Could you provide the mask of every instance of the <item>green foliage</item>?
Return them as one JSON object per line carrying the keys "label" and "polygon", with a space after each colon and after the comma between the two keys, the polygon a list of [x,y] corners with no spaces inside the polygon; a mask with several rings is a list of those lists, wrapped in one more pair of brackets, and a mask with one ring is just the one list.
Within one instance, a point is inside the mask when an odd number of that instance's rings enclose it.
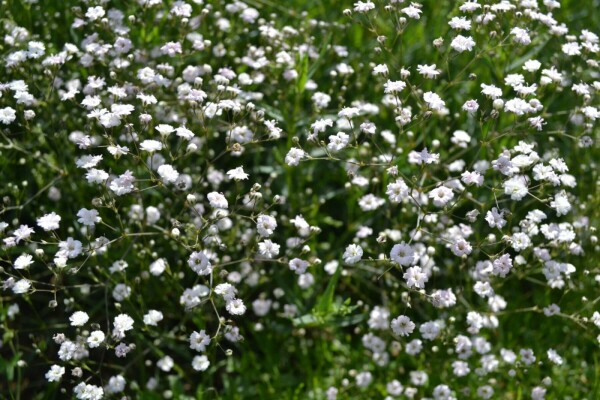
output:
{"label": "green foliage", "polygon": [[[399,30],[383,12],[373,19],[354,14],[350,20],[341,11],[353,7],[353,1],[291,0],[245,0],[265,17],[275,13],[277,27],[290,26],[300,31],[288,47],[309,43],[315,48],[314,58],[304,51],[294,53],[295,81],[284,82],[279,64],[266,67],[267,82],[255,106],[284,130],[284,138],[272,142],[257,119],[247,124],[264,134],[245,148],[241,161],[231,156],[232,148],[224,138],[228,129],[244,122],[239,115],[225,112],[219,121],[206,126],[194,110],[178,111],[174,96],[160,104],[159,114],[181,112],[181,119],[198,128],[195,135],[212,141],[195,155],[176,153],[182,146],[169,138],[162,142],[174,151],[167,158],[183,172],[194,172],[194,191],[210,192],[205,176],[215,166],[222,171],[241,165],[263,186],[264,208],[286,218],[278,233],[279,244],[297,233],[288,220],[300,214],[321,231],[302,240],[314,253],[314,285],[302,290],[287,265],[290,253],[270,263],[255,259],[256,245],[249,252],[240,236],[249,225],[222,234],[230,257],[215,264],[228,273],[246,263],[257,270],[257,286],[241,284],[249,311],[242,319],[224,314],[225,304],[220,298],[188,313],[173,307],[160,334],[141,322],[146,311],[178,303],[183,290],[206,280],[188,275],[187,256],[201,248],[212,217],[201,215],[199,226],[184,218],[194,205],[155,175],[140,156],[130,166],[136,176],[146,176],[147,184],[139,199],[117,198],[106,188],[89,187],[73,161],[82,155],[68,138],[77,129],[110,143],[123,132],[104,129],[84,118],[80,104],[59,101],[53,79],[66,71],[48,69],[49,76],[23,68],[44,112],[39,123],[20,120],[18,128],[0,126],[0,221],[35,226],[37,217],[55,210],[59,215],[75,216],[80,208],[101,204],[102,222],[97,231],[116,240],[114,253],[95,255],[74,260],[73,271],[83,270],[85,282],[74,273],[49,268],[27,277],[37,284],[36,291],[16,300],[8,291],[0,292],[1,345],[0,350],[0,399],[55,399],[71,397],[73,384],[45,382],[44,375],[55,361],[58,347],[51,337],[67,330],[70,312],[80,308],[95,318],[98,329],[111,330],[110,316],[127,311],[141,328],[131,335],[138,351],[124,360],[113,357],[114,349],[94,353],[82,366],[85,374],[99,384],[117,373],[127,374],[131,398],[158,399],[323,399],[330,385],[340,388],[339,399],[385,398],[385,382],[401,378],[406,387],[410,370],[428,370],[429,382],[423,386],[423,397],[443,382],[471,390],[463,398],[473,398],[482,380],[473,373],[465,377],[452,376],[447,354],[407,356],[403,350],[392,351],[390,366],[378,368],[361,342],[373,305],[388,305],[397,314],[413,312],[421,324],[439,313],[419,290],[406,290],[402,269],[379,257],[391,248],[373,243],[372,251],[357,268],[342,268],[341,255],[361,225],[372,227],[375,233],[394,227],[406,235],[422,221],[415,212],[399,207],[364,213],[357,204],[364,192],[358,185],[347,186],[346,160],[336,159],[322,147],[310,153],[311,163],[302,163],[302,170],[284,164],[295,137],[305,137],[315,119],[336,117],[338,110],[356,100],[380,103],[382,84],[372,74],[372,67],[381,63],[414,69],[426,59],[444,71],[441,80],[423,81],[401,100],[418,110],[422,102],[417,92],[444,89],[443,97],[454,105],[480,93],[480,82],[502,85],[505,76],[516,71],[532,58],[580,72],[587,79],[598,79],[598,69],[588,71],[566,59],[556,59],[560,45],[552,35],[540,34],[527,49],[506,53],[500,32],[483,52],[445,56],[430,44],[438,37],[449,38],[448,17],[459,15],[455,2],[423,0],[423,21]],[[509,349],[531,348],[543,363],[540,368],[520,368],[510,380],[507,367],[492,378],[496,399],[531,399],[531,386],[552,375],[548,399],[600,399],[600,371],[597,330],[586,318],[598,309],[598,254],[592,231],[577,229],[583,245],[584,259],[571,256],[566,245],[556,251],[591,278],[572,281],[564,291],[550,289],[531,251],[527,252],[528,264],[494,287],[508,299],[511,308],[495,313],[502,329],[490,331],[488,339]],[[546,96],[544,116],[550,119],[545,132],[530,132],[526,122],[515,122],[514,115],[446,118],[435,122],[419,115],[409,129],[397,128],[392,109],[383,109],[371,119],[381,129],[392,129],[405,152],[395,165],[410,186],[430,189],[452,177],[449,173],[434,176],[426,168],[416,169],[405,160],[409,151],[441,143],[437,151],[446,165],[461,158],[469,167],[482,157],[491,160],[526,137],[537,142],[539,154],[557,150],[578,181],[573,193],[579,217],[587,217],[592,228],[600,222],[598,186],[598,146],[583,150],[577,144],[582,132],[563,113],[580,99],[567,91]],[[48,45],[48,54],[61,51],[65,43],[81,43],[85,34],[71,27],[74,16],[82,16],[80,1],[1,2],[2,35],[8,34],[8,21],[23,27]],[[108,2],[143,23],[130,24],[135,48],[149,50],[163,46],[166,37],[184,38],[189,32],[152,8],[141,10],[133,1]],[[439,268],[448,274],[430,283],[436,288],[452,287],[465,310],[476,310],[482,301],[473,289],[467,260],[452,257],[439,241]],[[219,62],[233,67],[250,46],[265,46],[264,39],[233,22],[229,33],[210,29],[218,18],[211,14],[196,29],[208,39],[234,50]],[[564,0],[552,15],[575,31],[600,29],[600,1]],[[381,142],[361,138],[353,149],[352,161],[379,194],[393,179],[380,168],[373,168]],[[207,352],[212,364],[201,373],[190,368],[189,329],[217,331]],[[296,316],[286,315],[274,308],[266,319],[251,313],[251,299],[272,298],[275,288],[285,291],[284,303],[297,306]],[[143,198],[143,207],[160,205],[171,220],[151,231],[143,221],[134,222],[126,213]],[[540,203],[538,197],[509,203],[506,197],[495,202],[509,209],[508,223],[515,224]],[[232,217],[254,221],[260,210],[242,208],[241,202],[249,187],[231,185]],[[453,338],[464,331],[464,311],[433,346],[445,353],[454,347]],[[172,60],[177,77],[186,65],[212,64],[214,56],[194,53]],[[101,63],[89,68],[79,66],[68,73],[85,82],[89,76],[109,76],[110,66]],[[467,129],[478,145],[464,151],[451,147],[451,132]],[[159,253],[169,264],[160,281],[142,276]],[[308,86],[312,82],[333,98],[325,110],[315,109]],[[464,214],[475,206],[457,201],[454,205],[435,213],[465,222]],[[9,272],[22,249],[1,248],[0,266]],[[224,317],[230,326],[239,327],[245,339],[238,343],[223,342]],[[121,302],[110,301],[112,288],[121,282],[130,286],[134,295]],[[367,389],[358,388],[352,379],[362,370],[372,372],[377,382]],[[561,366],[551,366],[545,358],[550,342],[567,361]],[[472,241],[484,252],[487,224],[479,220]],[[105,157],[104,168],[114,176],[124,172],[122,160]],[[61,238],[80,235],[82,225],[72,221],[58,232]],[[474,199],[502,194],[501,185],[473,190]],[[155,361],[168,355],[175,360],[170,374],[159,372]],[[107,269],[118,259],[128,260],[128,274],[111,274]],[[551,318],[544,316],[542,307],[556,302],[566,312]],[[352,66],[356,73],[348,77],[332,74],[340,61]],[[31,242],[31,250],[43,247],[49,253],[57,251],[57,242]],[[341,264],[332,275],[325,272],[320,263],[335,260]],[[498,26],[508,38],[512,20],[499,18]],[[17,303],[22,311],[17,319],[7,317],[9,305]],[[52,187],[61,187],[62,201],[47,200]],[[337,56],[332,46],[345,46],[351,50],[347,58]],[[554,187],[540,185],[539,196],[549,199]],[[477,42],[489,40],[489,32],[482,30],[472,34]],[[160,378],[160,391],[145,387],[150,378]],[[226,16],[224,2],[206,1]],[[0,59],[12,51],[7,43],[1,43]],[[123,72],[123,80],[136,81],[134,70]],[[281,204],[267,203],[276,194],[286,198]],[[328,26],[312,28],[312,19],[328,22]],[[109,31],[98,32],[106,41],[115,42]],[[386,36],[385,52],[377,43],[377,36]],[[251,72],[250,67],[241,64],[236,73]],[[597,139],[597,126],[590,134]]]}

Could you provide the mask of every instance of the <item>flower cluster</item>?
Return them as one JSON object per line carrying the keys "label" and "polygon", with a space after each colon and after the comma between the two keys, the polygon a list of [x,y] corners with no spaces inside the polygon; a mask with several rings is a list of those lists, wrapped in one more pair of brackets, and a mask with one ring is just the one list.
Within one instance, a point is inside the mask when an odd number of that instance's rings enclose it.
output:
{"label": "flower cluster", "polygon": [[[5,332],[0,345],[14,354],[1,362],[27,376],[32,399],[36,380],[77,399],[181,397],[215,390],[227,397],[261,397],[305,389],[307,398],[417,398],[441,400],[522,396],[537,400],[592,392],[595,360],[591,353],[600,340],[597,288],[600,272],[591,261],[598,249],[595,233],[596,138],[600,116],[600,38],[587,27],[570,27],[558,1],[471,0],[456,2],[357,1],[313,19],[276,2],[139,0],[130,2],[84,1],[74,7],[33,1],[7,10],[0,49],[0,195],[0,278],[3,296],[0,319]],[[11,395],[21,386],[8,384]]]}

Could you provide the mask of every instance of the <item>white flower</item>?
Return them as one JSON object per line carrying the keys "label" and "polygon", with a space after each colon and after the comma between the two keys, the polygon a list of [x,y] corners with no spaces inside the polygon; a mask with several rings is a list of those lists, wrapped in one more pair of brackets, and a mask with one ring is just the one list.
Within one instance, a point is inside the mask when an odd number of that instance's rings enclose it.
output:
{"label": "white flower", "polygon": [[160,134],[160,135],[164,137],[167,136],[173,132],[174,132],[175,129],[170,125],[166,124],[160,124],[155,127],[155,128]]}
{"label": "white flower", "polygon": [[479,172],[475,171],[471,172],[472,171],[466,171],[461,174],[461,181],[467,185],[475,185],[479,187],[483,184],[483,177]]}
{"label": "white flower", "polygon": [[161,214],[159,209],[155,207],[151,206],[150,206],[146,208],[146,222],[150,225],[154,224],[160,220]]}
{"label": "white flower", "polygon": [[338,117],[343,118],[351,119],[352,118],[359,115],[359,109],[355,107],[343,107],[338,113]]}
{"label": "white flower", "polygon": [[415,328],[415,324],[410,320],[410,318],[404,315],[401,315],[396,318],[392,320],[390,325],[392,330],[395,335],[400,336],[407,336],[411,334]]}
{"label": "white flower", "polygon": [[107,385],[105,387],[106,392],[110,394],[118,393],[124,391],[126,383],[126,382],[125,378],[121,375],[115,375],[117,376],[112,376],[109,380]]}
{"label": "white flower", "polygon": [[191,349],[201,352],[206,352],[206,347],[210,344],[211,340],[210,336],[206,333],[204,329],[199,332],[195,331],[190,335],[189,340]]}
{"label": "white flower", "polygon": [[115,286],[112,292],[113,297],[116,301],[120,302],[130,297],[131,293],[131,287],[127,286],[126,284],[120,283],[116,285]]}
{"label": "white flower", "polygon": [[87,95],[81,102],[81,104],[89,110],[95,109],[97,107],[101,104],[101,99],[99,96],[95,96]]}
{"label": "white flower", "polygon": [[121,104],[115,103],[111,105],[111,112],[120,117],[130,115],[135,109],[133,105],[127,104]]}
{"label": "white flower", "polygon": [[149,310],[149,312],[148,313],[144,315],[143,320],[144,324],[153,326],[157,326],[157,323],[163,320],[163,313],[159,311],[155,310]]}
{"label": "white flower", "polygon": [[349,135],[343,132],[339,132],[335,135],[330,135],[329,138],[329,142],[327,146],[327,148],[331,151],[336,152],[341,150],[347,146],[349,142]]}
{"label": "white flower", "polygon": [[566,215],[570,211],[572,207],[565,192],[563,191],[557,194],[556,194],[553,200],[549,205],[556,210],[558,216]]}
{"label": "white flower", "polygon": [[128,154],[129,150],[129,148],[125,146],[116,145],[114,146],[108,146],[107,149],[111,155],[112,155],[117,159],[124,155]]}
{"label": "white flower", "polygon": [[441,110],[445,107],[445,103],[441,98],[440,96],[435,93],[431,92],[427,92],[423,94],[423,99],[427,104],[430,109],[435,110]]}
{"label": "white flower", "polygon": [[95,331],[91,332],[90,336],[87,339],[88,346],[91,348],[95,348],[99,347],[101,343],[103,343],[105,339],[105,333],[99,330]]}
{"label": "white flower", "polygon": [[5,107],[5,108],[0,109],[0,122],[6,125],[7,125],[13,122],[16,118],[16,112],[13,108],[9,107]]}
{"label": "white flower", "polygon": [[388,94],[392,93],[398,93],[402,91],[407,85],[405,82],[401,81],[394,81],[388,80],[384,85],[384,93]]}
{"label": "white flower", "polygon": [[433,199],[433,203],[435,206],[442,207],[444,206],[454,198],[453,190],[445,186],[439,186],[428,193],[429,198]]}
{"label": "white flower", "polygon": [[495,206],[491,210],[486,213],[486,217],[485,218],[491,228],[498,227],[496,228],[500,229],[505,225],[507,221],[503,218],[504,212],[503,210],[499,211]]}
{"label": "white flower", "polygon": [[521,175],[513,177],[503,183],[504,189],[504,193],[511,196],[511,199],[519,201],[523,199],[528,193],[527,178]]}
{"label": "white flower", "polygon": [[536,358],[532,349],[522,349],[519,351],[520,357],[521,355],[521,360],[525,365],[529,365],[533,364],[536,360]]}
{"label": "white flower", "polygon": [[418,65],[417,70],[420,74],[427,78],[431,79],[435,78],[441,73],[437,68],[435,64],[431,65]]}
{"label": "white flower", "polygon": [[114,330],[120,334],[124,336],[124,332],[128,331],[132,329],[133,329],[133,325],[134,321],[133,320],[129,315],[125,314],[119,314],[119,315],[115,317],[113,322]]}
{"label": "white flower", "polygon": [[195,356],[192,361],[192,368],[197,371],[205,371],[210,365],[210,363],[206,355],[201,355],[199,356]]}
{"label": "white flower", "polygon": [[409,17],[415,19],[420,19],[420,15],[423,11],[419,8],[420,6],[421,5],[414,3],[413,2],[410,6],[402,9],[400,11]]}
{"label": "white flower", "polygon": [[531,246],[531,240],[527,234],[522,232],[515,232],[510,239],[510,243],[512,248],[516,251],[518,252],[523,250]]}
{"label": "white flower", "polygon": [[34,230],[27,225],[22,225],[13,232],[13,236],[15,237],[15,242],[18,244],[21,240],[28,239],[34,232]]}
{"label": "white flower", "polygon": [[414,339],[406,344],[406,353],[410,355],[416,355],[420,353],[422,349],[422,341],[419,339]]}
{"label": "white flower", "polygon": [[458,52],[471,51],[475,45],[475,42],[472,37],[467,37],[460,35],[459,35],[455,37],[451,43],[451,47]]}
{"label": "white flower", "polygon": [[246,173],[245,173],[242,166],[241,166],[234,169],[230,170],[226,173],[230,179],[233,179],[237,181],[242,180],[246,180],[250,176]]}
{"label": "white flower", "polygon": [[556,304],[553,303],[543,309],[544,314],[549,317],[555,315],[559,314],[561,311],[560,307]]}
{"label": "white flower", "polygon": [[98,155],[94,156],[90,155],[86,155],[81,157],[76,160],[76,164],[78,168],[89,169],[94,167],[103,159],[102,155]]}
{"label": "white flower", "polygon": [[464,255],[468,255],[472,252],[472,247],[469,242],[468,242],[462,238],[461,238],[457,240],[456,240],[451,247],[451,251],[457,256],[460,257]]}
{"label": "white flower", "polygon": [[97,7],[92,7],[88,8],[85,15],[90,21],[94,21],[98,19],[103,17],[105,14],[105,10],[100,6],[95,6]]}
{"label": "white flower", "polygon": [[310,264],[306,261],[298,258],[293,258],[295,259],[290,260],[288,264],[290,269],[291,270],[295,272],[299,275],[304,274],[309,265]]}
{"label": "white flower", "polygon": [[212,267],[210,262],[208,258],[203,251],[196,251],[191,254],[188,260],[188,264],[192,269],[195,272],[199,275],[209,275],[212,271]]}
{"label": "white flower", "polygon": [[544,119],[544,118],[537,116],[539,117],[533,117],[528,119],[528,121],[532,127],[539,131],[541,131],[546,123]]}
{"label": "white flower", "polygon": [[75,311],[77,312],[73,313],[69,319],[71,323],[72,326],[83,326],[89,319],[89,318],[88,314],[82,311]]}
{"label": "white flower", "polygon": [[471,28],[471,21],[468,19],[464,17],[453,17],[449,22],[450,27],[457,30],[470,30]]}
{"label": "white flower", "polygon": [[260,236],[264,237],[268,237],[272,235],[277,226],[277,223],[275,218],[271,216],[262,214],[257,217],[257,230]]}
{"label": "white flower", "polygon": [[360,198],[358,203],[360,207],[363,211],[372,211],[377,209],[385,204],[385,200],[376,196],[372,194],[367,194]]}
{"label": "white flower", "polygon": [[160,48],[160,49],[162,53],[171,57],[173,57],[177,55],[182,53],[182,47],[180,43],[178,42],[169,42]]}
{"label": "white flower", "polygon": [[[183,1],[175,1],[172,6],[170,13],[179,17],[183,17],[187,18],[191,17],[192,9],[191,5]],[[152,4],[154,3],[154,0],[142,0],[145,1],[149,1],[151,5]],[[154,4],[161,4],[158,2]]]}
{"label": "white flower", "polygon": [[291,223],[295,226],[298,231],[298,234],[303,237],[309,236],[310,232],[310,226],[306,220],[304,219],[302,215],[297,215],[296,217],[290,220],[290,224]]}
{"label": "white flower", "polygon": [[299,164],[300,160],[306,157],[306,153],[302,149],[294,147],[292,147],[287,154],[285,158],[285,161],[287,165],[292,166],[296,166]]}
{"label": "white flower", "polygon": [[436,339],[439,335],[441,328],[440,324],[436,321],[432,321],[424,323],[420,326],[419,330],[424,339],[431,340],[432,340]]}
{"label": "white flower", "polygon": [[91,168],[93,169],[89,169],[85,176],[89,184],[90,183],[96,183],[101,184],[107,181],[109,177],[109,174],[102,170]]}
{"label": "white flower", "polygon": [[462,109],[470,114],[473,114],[478,110],[479,106],[477,100],[467,100],[462,107]]}
{"label": "white flower", "polygon": [[386,195],[388,195],[392,203],[398,203],[408,197],[409,191],[408,187],[402,178],[398,178],[395,182],[392,182],[387,185]]}
{"label": "white flower", "polygon": [[414,267],[409,267],[403,275],[403,277],[406,281],[408,287],[411,288],[415,287],[422,289],[429,278],[422,270],[421,267],[416,266]]}
{"label": "white flower", "polygon": [[165,260],[166,259],[160,258],[150,264],[149,269],[150,273],[155,276],[159,276],[166,270],[167,264]]}
{"label": "white flower", "polygon": [[571,42],[562,45],[562,49],[563,53],[569,56],[581,55],[581,46],[576,42]]}
{"label": "white flower", "polygon": [[57,365],[52,365],[49,371],[45,374],[45,378],[50,382],[57,382],[61,379],[65,372],[65,368],[61,366]]}
{"label": "white flower", "polygon": [[438,153],[429,153],[427,148],[424,148],[421,152],[411,151],[409,154],[408,159],[409,163],[420,165],[423,164],[437,164],[439,161],[439,157],[440,157]]}
{"label": "white flower", "polygon": [[352,264],[350,265],[357,263],[361,258],[363,254],[363,250],[360,245],[355,244],[351,244],[349,245],[348,245],[343,255],[344,261],[348,264]]}
{"label": "white flower", "polygon": [[375,8],[375,4],[369,0],[365,2],[359,1],[355,3],[354,4],[354,11],[364,13],[374,9]]}
{"label": "white flower", "polygon": [[162,150],[163,146],[161,142],[156,140],[145,140],[140,143],[140,149],[143,151],[149,152],[151,153]]}
{"label": "white flower", "polygon": [[405,266],[411,265],[415,260],[414,251],[410,245],[403,242],[402,243],[394,245],[391,250],[390,255],[390,259],[400,265]]}
{"label": "white flower", "polygon": [[532,111],[530,103],[524,100],[519,98],[515,98],[507,101],[504,105],[504,109],[509,112],[511,112],[517,115],[523,115]]}
{"label": "white flower", "polygon": [[303,289],[306,289],[312,286],[315,282],[314,277],[311,273],[307,273],[300,275],[298,278],[298,286]]}
{"label": "white flower", "polygon": [[228,207],[228,202],[224,195],[220,193],[216,192],[212,192],[207,195],[211,207],[219,209],[227,209]]}
{"label": "white flower", "polygon": [[326,128],[328,127],[332,127],[334,122],[330,119],[318,119],[320,120],[316,120],[312,125],[311,123],[311,127],[313,134],[316,134],[321,132],[325,132]]}
{"label": "white flower", "polygon": [[514,37],[514,41],[519,44],[527,45],[531,43],[531,39],[527,31],[526,30],[521,28],[516,27],[511,30],[511,33]]}
{"label": "white flower", "polygon": [[76,386],[75,386],[73,390],[78,400],[100,400],[104,398],[104,392],[103,388],[83,382],[81,382]]}
{"label": "white flower", "polygon": [[363,132],[370,135],[374,135],[376,132],[376,125],[373,123],[369,122],[365,122],[361,124],[360,127],[361,132]]}
{"label": "white flower", "polygon": [[597,121],[595,120],[600,119],[600,112],[598,108],[590,106],[587,106],[582,109],[583,114],[589,119],[592,121]]}
{"label": "white flower", "polygon": [[512,260],[508,254],[505,254],[500,257],[496,259],[492,262],[493,268],[492,273],[497,276],[504,277],[509,273],[513,266],[512,264]]}
{"label": "white flower", "polygon": [[80,241],[76,240],[69,236],[66,241],[59,242],[60,253],[68,258],[74,258],[78,256],[81,252],[82,248],[82,244]]}
{"label": "white flower", "polygon": [[438,308],[448,308],[453,307],[456,303],[457,299],[451,288],[446,290],[435,290],[431,295],[431,301],[434,306]]}
{"label": "white flower", "polygon": [[98,224],[101,220],[101,219],[97,210],[93,209],[88,210],[88,209],[83,208],[78,211],[77,216],[79,217],[78,222],[86,226],[94,227],[97,222]]}
{"label": "white flower", "polygon": [[547,391],[547,389],[541,386],[537,386],[532,389],[531,395],[531,399],[534,400],[545,400],[545,396]]}
{"label": "white flower", "polygon": [[172,183],[176,181],[179,176],[179,172],[172,166],[168,164],[163,164],[158,167],[157,171],[159,175],[165,183]]}
{"label": "white flower", "polygon": [[183,139],[188,140],[192,139],[194,137],[194,133],[184,126],[180,126],[179,128],[175,129],[175,133],[178,134],[176,135]]}
{"label": "white flower", "polygon": [[389,70],[386,64],[377,64],[373,69],[373,75],[377,76],[378,75],[383,75],[385,76],[389,74]]}
{"label": "white flower", "polygon": [[15,260],[13,264],[14,268],[20,270],[20,269],[24,269],[28,267],[32,264],[33,264],[33,258],[31,255],[27,254],[23,254],[18,257]]}
{"label": "white flower", "polygon": [[327,108],[331,100],[331,96],[325,93],[321,92],[315,92],[312,96],[311,98],[317,108],[320,109]]}
{"label": "white flower", "polygon": [[497,87],[493,85],[487,85],[483,83],[480,85],[482,89],[481,93],[492,99],[496,99],[502,96],[502,90]]}
{"label": "white flower", "polygon": [[122,260],[117,260],[112,264],[108,270],[109,270],[112,275],[116,272],[122,272],[126,270],[129,265],[126,261]]}
{"label": "white flower", "polygon": [[99,120],[101,125],[106,128],[110,128],[118,126],[121,124],[121,119],[119,115],[115,113],[111,112],[106,112],[100,116]]}
{"label": "white flower", "polygon": [[356,385],[361,388],[364,388],[370,385],[373,379],[373,377],[372,373],[368,371],[363,371],[365,372],[361,372],[356,375]]}
{"label": "white flower", "polygon": [[174,360],[170,356],[166,355],[157,361],[156,366],[165,372],[168,372],[173,368],[174,364]]}
{"label": "white flower", "polygon": [[581,82],[582,83],[572,85],[572,90],[579,95],[583,96],[587,95],[591,95],[590,91],[590,87],[588,84]]}
{"label": "white flower", "polygon": [[235,315],[242,315],[246,312],[246,307],[241,299],[233,299],[229,301],[228,301],[226,305],[226,309],[230,314]]}
{"label": "white flower", "polygon": [[532,72],[536,71],[540,69],[542,64],[538,61],[536,60],[529,60],[525,62],[522,68],[526,71],[531,72]]}
{"label": "white flower", "polygon": [[269,259],[275,257],[279,254],[280,246],[279,244],[275,243],[268,239],[258,243],[259,249],[259,254]]}
{"label": "white flower", "polygon": [[31,285],[30,281],[26,279],[22,279],[18,281],[17,281],[12,288],[13,293],[18,294],[23,294],[27,292],[30,289]]}

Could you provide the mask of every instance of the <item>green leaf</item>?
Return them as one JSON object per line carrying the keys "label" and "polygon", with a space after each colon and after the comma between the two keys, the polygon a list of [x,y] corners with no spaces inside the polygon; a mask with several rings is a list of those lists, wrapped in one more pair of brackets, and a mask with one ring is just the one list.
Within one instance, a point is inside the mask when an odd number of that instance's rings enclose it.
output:
{"label": "green leaf", "polygon": [[512,71],[513,69],[522,65],[528,60],[535,58],[540,51],[546,46],[546,44],[550,42],[550,38],[546,39],[548,40],[543,41],[520,57],[514,60],[506,69],[506,71]]}
{"label": "green leaf", "polygon": [[336,286],[342,269],[340,265],[330,280],[325,291],[321,296],[315,308],[315,311],[323,315],[330,313],[333,309],[333,300]]}
{"label": "green leaf", "polygon": [[299,62],[299,70],[298,72],[299,76],[297,82],[297,93],[303,93],[305,89],[306,82],[308,81],[308,73],[309,69],[308,64],[309,59],[307,54],[303,54]]}
{"label": "green leaf", "polygon": [[261,103],[259,107],[262,108],[269,117],[274,119],[280,123],[285,122],[285,119],[279,110],[267,104]]}
{"label": "green leaf", "polygon": [[322,221],[324,224],[329,225],[334,227],[339,228],[343,226],[343,222],[338,220],[333,219],[331,216],[326,216]]}
{"label": "green leaf", "polygon": [[305,314],[305,315],[298,317],[294,318],[292,321],[293,325],[297,327],[315,327],[323,324],[323,318],[315,316],[316,315],[310,314]]}

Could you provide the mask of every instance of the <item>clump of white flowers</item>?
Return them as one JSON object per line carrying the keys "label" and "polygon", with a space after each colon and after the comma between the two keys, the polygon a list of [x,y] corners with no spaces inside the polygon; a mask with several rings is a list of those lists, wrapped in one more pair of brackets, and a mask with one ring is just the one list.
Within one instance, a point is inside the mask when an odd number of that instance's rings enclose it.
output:
{"label": "clump of white flowers", "polygon": [[[293,391],[298,398],[394,398],[449,400],[461,398],[515,398],[527,393],[532,399],[593,397],[594,352],[600,339],[597,254],[597,144],[600,115],[600,38],[583,22],[573,19],[558,0],[461,0],[457,2],[349,1],[344,10],[326,5],[317,13],[301,2],[140,0],[128,2],[88,2],[73,6],[51,2],[4,3],[0,55],[0,279],[2,290],[0,312],[2,361],[1,376],[11,398],[36,398],[36,392],[89,400],[108,398],[180,398],[214,392],[225,397],[261,397]],[[582,1],[583,17],[596,11]]]}

